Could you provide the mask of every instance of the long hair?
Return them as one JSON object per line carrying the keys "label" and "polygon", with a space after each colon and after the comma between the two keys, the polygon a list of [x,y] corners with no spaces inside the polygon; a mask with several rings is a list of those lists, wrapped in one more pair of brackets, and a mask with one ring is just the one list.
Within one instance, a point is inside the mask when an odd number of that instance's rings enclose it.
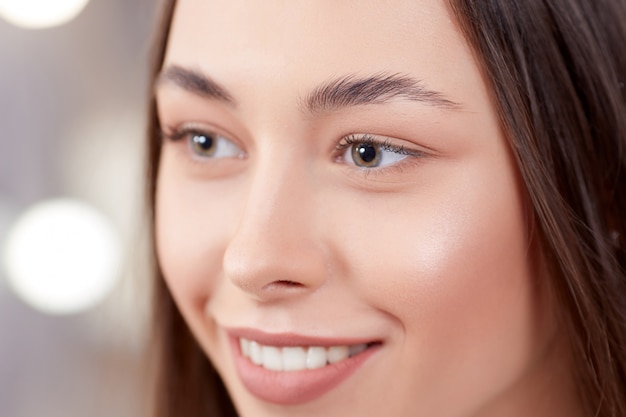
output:
{"label": "long hair", "polygon": [[[502,126],[514,154],[531,203],[536,235],[550,269],[550,284],[557,294],[558,308],[565,322],[579,389],[590,416],[619,417],[626,415],[626,49],[626,2],[622,0],[529,0],[525,1],[493,0],[449,0],[452,11],[471,48],[490,90]],[[154,417],[195,416],[236,416],[234,408],[218,375],[188,329],[167,288],[157,264],[155,254],[154,337],[156,372],[155,378]],[[155,102],[152,94],[149,107],[147,196],[153,229],[156,180],[159,166],[160,142]],[[163,19],[158,29],[150,82],[154,82],[162,66],[175,0],[169,0],[163,12]]]}
{"label": "long hair", "polygon": [[499,116],[514,153],[533,207],[543,249],[551,268],[551,284],[558,294],[560,306],[567,325],[579,386],[590,415],[618,417],[626,415],[626,260],[624,243],[626,235],[626,64],[626,3],[622,0],[535,0],[523,1],[470,0],[453,2],[452,7],[491,88]]}
{"label": "long hair", "polygon": [[213,417],[237,417],[236,413],[226,390],[217,373],[191,333],[167,288],[157,261],[154,229],[155,217],[156,177],[158,173],[161,150],[161,138],[155,98],[152,88],[162,66],[176,0],[167,0],[164,4],[153,47],[150,77],[150,89],[147,135],[147,198],[150,223],[152,261],[154,274],[152,301],[153,307],[153,319],[151,347],[152,362],[151,367],[154,387],[151,396],[150,413],[151,417],[178,417],[182,416]]}

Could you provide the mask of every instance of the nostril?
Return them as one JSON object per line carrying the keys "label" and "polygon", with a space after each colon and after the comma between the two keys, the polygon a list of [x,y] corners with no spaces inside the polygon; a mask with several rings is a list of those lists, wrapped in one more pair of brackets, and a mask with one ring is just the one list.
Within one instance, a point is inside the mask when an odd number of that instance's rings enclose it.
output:
{"label": "nostril", "polygon": [[263,289],[268,294],[286,294],[291,293],[298,290],[306,287],[304,284],[296,281],[286,280],[275,280],[266,285]]}
{"label": "nostril", "polygon": [[274,284],[280,285],[292,287],[300,287],[304,285],[298,282],[287,280],[279,280],[274,282],[276,283]]}

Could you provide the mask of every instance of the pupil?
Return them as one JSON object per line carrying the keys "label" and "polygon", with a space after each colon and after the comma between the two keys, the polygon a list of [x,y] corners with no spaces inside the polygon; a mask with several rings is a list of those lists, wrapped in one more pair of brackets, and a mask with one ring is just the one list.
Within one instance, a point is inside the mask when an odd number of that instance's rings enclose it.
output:
{"label": "pupil", "polygon": [[194,135],[193,137],[193,141],[196,146],[201,150],[205,151],[209,151],[213,148],[214,144],[214,142],[213,138],[205,135]]}
{"label": "pupil", "polygon": [[358,160],[362,161],[364,166],[373,166],[377,164],[379,158],[379,154],[376,146],[369,144],[360,144],[355,147],[355,152],[358,157]]}

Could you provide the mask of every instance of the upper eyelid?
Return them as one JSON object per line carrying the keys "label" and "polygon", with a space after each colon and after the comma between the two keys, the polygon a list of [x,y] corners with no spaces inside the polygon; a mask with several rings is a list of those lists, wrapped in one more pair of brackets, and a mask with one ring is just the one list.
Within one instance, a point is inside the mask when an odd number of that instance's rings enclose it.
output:
{"label": "upper eyelid", "polygon": [[167,125],[163,128],[160,129],[162,133],[172,136],[173,135],[178,135],[188,133],[193,133],[216,134],[221,134],[215,129],[211,128],[207,126],[202,126],[198,123],[182,123],[178,125]]}
{"label": "upper eyelid", "polygon": [[[210,160],[214,161],[224,159],[242,159],[246,157],[246,151],[239,145],[238,141],[230,139],[230,137],[211,129],[198,128],[192,125],[183,125],[175,128],[169,127],[169,133],[165,133],[164,138],[169,140],[169,142],[175,145],[180,149],[179,145],[184,145],[184,153],[187,159],[201,166],[205,164]],[[206,136],[212,136],[215,142],[216,149],[209,154],[202,154],[194,149],[191,139],[193,135]],[[231,144],[225,146],[234,146],[238,151],[234,154],[218,156],[216,154],[219,150],[224,151],[226,148],[218,146],[225,141]],[[228,148],[230,152],[234,148]]]}
{"label": "upper eyelid", "polygon": [[221,128],[198,122],[186,122],[175,125],[166,125],[162,128],[159,129],[164,138],[171,139],[181,139],[190,134],[196,133],[197,134],[203,134],[219,136],[224,138],[242,147],[241,141],[240,141],[233,135]]}
{"label": "upper eyelid", "polygon": [[217,129],[203,124],[189,122],[176,125],[165,125],[165,128],[160,127],[161,139],[179,143],[185,143],[189,146],[189,140],[191,135],[203,135],[212,136],[216,139],[220,138],[234,144],[241,151],[241,155],[244,156],[247,154],[244,147],[239,140],[234,139],[232,135],[223,133],[221,129]]}
{"label": "upper eyelid", "polygon": [[344,135],[336,145],[336,150],[339,152],[343,152],[348,147],[356,143],[368,143],[375,144],[382,147],[383,150],[401,153],[410,156],[424,156],[430,153],[429,151],[422,146],[412,144],[406,140],[394,138],[389,136],[364,133],[350,133],[352,134]]}

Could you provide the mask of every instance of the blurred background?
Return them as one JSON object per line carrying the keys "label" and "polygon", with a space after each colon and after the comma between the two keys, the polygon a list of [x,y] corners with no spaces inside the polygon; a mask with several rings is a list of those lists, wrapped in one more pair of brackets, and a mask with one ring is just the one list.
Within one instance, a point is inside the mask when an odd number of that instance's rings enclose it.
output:
{"label": "blurred background", "polygon": [[145,416],[146,396],[145,350],[147,343],[149,277],[147,272],[146,225],[143,209],[144,112],[148,92],[147,77],[151,35],[158,9],[158,0],[0,0],[0,417]]}

